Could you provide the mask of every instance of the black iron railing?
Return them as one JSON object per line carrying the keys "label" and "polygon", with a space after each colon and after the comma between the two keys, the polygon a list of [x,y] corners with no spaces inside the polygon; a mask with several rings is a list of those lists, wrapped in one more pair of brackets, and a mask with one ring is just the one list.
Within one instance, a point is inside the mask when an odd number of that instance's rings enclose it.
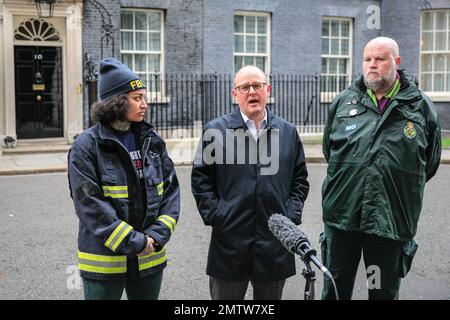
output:
{"label": "black iron railing", "polygon": [[[191,129],[197,129],[206,123],[233,110],[236,106],[231,93],[233,88],[233,75],[225,74],[167,74],[163,75],[159,74],[153,76],[146,88],[150,93],[149,109],[146,120],[153,124],[166,138],[173,137],[173,131],[177,130],[179,135],[180,130],[192,136]],[[318,75],[275,74],[270,76],[271,91],[268,106],[273,112],[291,122],[304,132],[321,132],[326,121],[329,106],[335,95],[349,85],[352,79],[342,78],[322,78]]]}

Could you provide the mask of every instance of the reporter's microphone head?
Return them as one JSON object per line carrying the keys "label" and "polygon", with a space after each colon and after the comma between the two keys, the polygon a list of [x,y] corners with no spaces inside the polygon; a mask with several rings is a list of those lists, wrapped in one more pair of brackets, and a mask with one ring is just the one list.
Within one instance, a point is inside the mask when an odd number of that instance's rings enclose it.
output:
{"label": "reporter's microphone head", "polygon": [[271,215],[268,221],[268,226],[270,230],[274,235],[282,244],[282,245],[292,253],[297,254],[297,250],[299,239],[306,237],[301,230],[297,228],[293,222],[288,218],[281,214],[276,213]]}
{"label": "reporter's microphone head", "polygon": [[332,276],[328,269],[326,268],[316,256],[316,251],[311,247],[306,235],[288,218],[280,214],[274,213],[268,220],[268,225],[270,230],[286,249],[292,253],[300,255],[302,259],[311,260],[320,270],[326,274],[328,278],[334,281]]}

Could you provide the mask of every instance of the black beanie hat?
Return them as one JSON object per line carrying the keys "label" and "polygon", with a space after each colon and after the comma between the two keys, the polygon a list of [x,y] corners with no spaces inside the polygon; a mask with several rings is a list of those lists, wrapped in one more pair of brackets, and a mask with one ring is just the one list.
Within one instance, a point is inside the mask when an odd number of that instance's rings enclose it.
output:
{"label": "black beanie hat", "polygon": [[145,88],[143,83],[139,76],[138,76],[125,65],[115,58],[106,58],[101,61],[100,69],[99,92],[100,99],[103,100],[125,93],[136,90]]}

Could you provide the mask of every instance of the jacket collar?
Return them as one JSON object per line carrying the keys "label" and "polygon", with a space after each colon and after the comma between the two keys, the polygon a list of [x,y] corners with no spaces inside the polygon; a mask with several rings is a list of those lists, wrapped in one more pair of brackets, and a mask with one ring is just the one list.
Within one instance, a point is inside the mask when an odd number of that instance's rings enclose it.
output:
{"label": "jacket collar", "polygon": [[[400,89],[396,96],[392,99],[405,102],[411,102],[417,100],[421,97],[418,89],[412,77],[403,70],[399,69],[398,71],[400,78]],[[361,96],[361,99],[364,99],[367,95],[366,91],[367,89],[365,85],[363,76],[361,76],[355,83],[351,85],[349,89],[357,93]]]}
{"label": "jacket collar", "polygon": [[228,124],[231,129],[243,128],[246,127],[243,119],[241,115],[239,106],[237,106],[228,116]]}
{"label": "jacket collar", "polygon": [[[131,125],[131,130],[138,132],[139,135],[142,140],[149,136],[153,128],[153,126],[145,121],[142,121],[138,123],[136,122],[132,122]],[[99,137],[102,139],[108,139],[117,140],[116,136],[114,133],[112,128],[108,125],[102,124],[104,123],[100,123],[98,124],[99,128]]]}

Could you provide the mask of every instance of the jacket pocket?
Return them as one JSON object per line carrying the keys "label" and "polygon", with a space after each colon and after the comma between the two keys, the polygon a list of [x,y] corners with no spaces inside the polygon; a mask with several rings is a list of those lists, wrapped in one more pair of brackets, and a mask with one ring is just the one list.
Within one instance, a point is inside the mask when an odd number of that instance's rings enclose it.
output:
{"label": "jacket pocket", "polygon": [[162,170],[161,157],[157,154],[152,153],[145,155],[144,162],[144,172],[145,176],[150,178],[151,179],[162,179],[163,175]]}
{"label": "jacket pocket", "polygon": [[101,177],[101,182],[104,184],[108,184],[112,185],[116,184],[116,180],[117,180],[116,178],[110,175],[104,174],[102,174]]}
{"label": "jacket pocket", "polygon": [[147,192],[149,195],[151,200],[152,198],[157,199],[161,198],[164,192],[164,181],[160,178],[147,178]]}
{"label": "jacket pocket", "polygon": [[292,202],[290,198],[288,198],[288,199],[285,203],[285,215],[291,220],[297,220],[295,216],[295,213],[293,207]]}
{"label": "jacket pocket", "polygon": [[224,206],[224,201],[221,199],[220,198],[218,205],[218,206],[213,216],[211,221],[211,225],[214,229],[217,232],[221,232],[225,223],[224,224],[225,218],[225,213],[223,212]]}
{"label": "jacket pocket", "polygon": [[418,245],[414,239],[411,239],[411,240],[404,243],[402,247],[400,262],[400,275],[403,279],[405,277],[411,268],[413,259],[417,251],[418,247]]}

